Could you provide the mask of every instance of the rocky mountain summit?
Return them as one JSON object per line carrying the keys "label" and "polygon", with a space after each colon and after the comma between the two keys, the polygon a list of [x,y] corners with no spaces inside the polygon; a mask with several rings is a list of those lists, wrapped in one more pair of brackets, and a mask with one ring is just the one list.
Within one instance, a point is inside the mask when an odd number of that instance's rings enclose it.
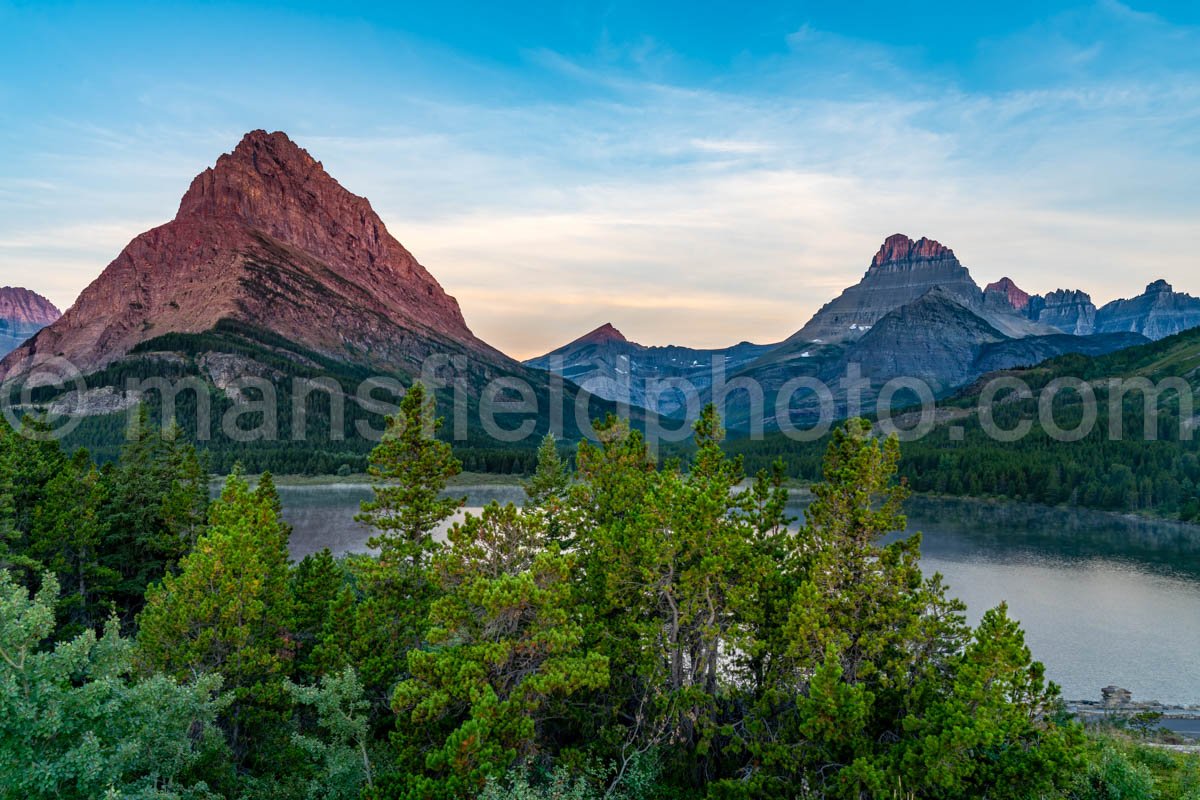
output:
{"label": "rocky mountain summit", "polygon": [[62,313],[47,298],[26,288],[5,286],[0,289],[0,357],[19,346],[44,327],[58,320]]}
{"label": "rocky mountain summit", "polygon": [[825,344],[858,339],[888,313],[920,297],[932,289],[937,288],[959,298],[968,305],[978,305],[982,299],[981,290],[951,249],[934,240],[923,238],[914,241],[903,234],[894,234],[886,239],[872,259],[870,266],[860,282],[846,290],[819,310],[808,323],[788,340]]}
{"label": "rocky mountain summit", "polygon": [[605,323],[570,343],[559,350],[576,350],[588,346],[623,345],[631,344],[623,334],[610,323]]}
{"label": "rocky mountain summit", "polygon": [[3,378],[22,374],[48,358],[64,356],[85,373],[102,368],[147,341],[168,333],[203,333],[229,320],[259,327],[323,356],[379,368],[410,368],[426,355],[453,345],[507,364],[509,360],[476,338],[468,328],[456,301],[388,231],[367,200],[344,189],[318,162],[281,132],[258,131],[249,132],[231,153],[225,154],[193,180],[173,220],[136,237],[83,293],[68,312],[0,363]]}
{"label": "rocky mountain summit", "polygon": [[5,286],[0,289],[0,319],[31,325],[45,326],[54,322],[62,315],[58,308],[46,298],[39,294],[26,288]]}
{"label": "rocky mountain summit", "polygon": [[885,316],[936,289],[954,298],[1003,334],[1010,337],[1045,335],[1058,332],[1021,309],[1023,292],[1007,279],[982,290],[950,248],[928,238],[914,240],[903,234],[894,234],[886,239],[874,257],[863,279],[819,310],[808,323],[787,341],[821,345],[853,341],[862,337]]}
{"label": "rocky mountain summit", "polygon": [[1018,314],[1034,322],[1071,335],[1088,335],[1095,332],[1096,307],[1087,293],[1082,291],[1058,289],[1045,295],[1032,295],[1020,288],[1011,278],[1006,277],[988,285],[984,291],[984,307],[989,310]]}
{"label": "rocky mountain summit", "polygon": [[1148,285],[1144,293],[1136,298],[1117,300],[1107,304],[1098,311],[1096,318],[1096,332],[1136,332],[1154,340],[1165,338],[1200,325],[1200,299],[1188,294],[1175,292],[1170,284],[1164,280],[1158,280]]}
{"label": "rocky mountain summit", "polygon": [[1035,297],[1029,308],[1030,313],[1040,322],[1050,325],[1065,333],[1076,335],[1088,335],[1095,332],[1095,324],[1097,309],[1088,293],[1078,290],[1060,290],[1053,291],[1042,297]]}
{"label": "rocky mountain summit", "polygon": [[988,284],[984,290],[985,301],[999,308],[1009,309],[1021,313],[1027,313],[1031,303],[1032,297],[1018,286],[1010,278],[1006,277],[999,281]]}

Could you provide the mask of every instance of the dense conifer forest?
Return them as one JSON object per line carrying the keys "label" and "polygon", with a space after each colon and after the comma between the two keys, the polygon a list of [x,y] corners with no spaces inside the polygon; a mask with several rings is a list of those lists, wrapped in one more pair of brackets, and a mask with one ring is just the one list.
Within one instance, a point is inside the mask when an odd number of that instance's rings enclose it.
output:
{"label": "dense conifer forest", "polygon": [[883,545],[882,537],[904,528],[900,446],[853,419],[831,435],[807,520],[788,520],[782,463],[744,483],[742,463],[723,453],[721,421],[710,407],[697,423],[690,466],[654,463],[640,434],[614,418],[602,424],[600,442],[580,444],[570,465],[552,438],[544,439],[523,507],[492,505],[454,525],[443,542],[433,532],[463,504],[445,489],[462,466],[447,444],[433,437],[432,403],[416,383],[369,459],[376,492],[359,517],[374,529],[373,555],[336,558],[327,550],[292,564],[278,495],[269,472],[252,481],[237,467],[211,502],[203,459],[177,430],[163,437],[145,414],[115,461],[98,467],[85,452],[70,454],[32,430],[0,429],[0,796],[27,798],[770,798],[817,797],[1044,798],[1183,797],[1200,785],[1200,768],[1186,757],[1144,747],[1127,736],[1090,734],[1073,721],[1003,605],[988,611],[973,629],[937,575],[921,574],[918,535]]}

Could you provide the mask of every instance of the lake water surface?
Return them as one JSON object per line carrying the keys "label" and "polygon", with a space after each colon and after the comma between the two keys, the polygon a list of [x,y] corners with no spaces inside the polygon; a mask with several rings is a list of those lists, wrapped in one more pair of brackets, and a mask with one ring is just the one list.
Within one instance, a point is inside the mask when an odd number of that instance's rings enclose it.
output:
{"label": "lake water surface", "polygon": [[[923,533],[923,567],[927,573],[941,572],[953,593],[966,603],[972,624],[989,608],[1005,600],[1013,616],[1021,620],[1034,656],[1046,664],[1049,677],[1061,685],[1067,699],[1098,699],[1100,688],[1112,683],[1132,690],[1134,698],[1181,705],[1200,705],[1200,528],[1100,514],[1000,503],[913,498],[908,505],[909,531]],[[372,496],[369,487],[359,483],[330,486],[279,486],[285,517],[294,527],[291,551],[295,559],[328,546],[335,554],[366,551],[367,530],[353,521],[359,502]],[[493,500],[521,502],[522,490],[509,486],[458,487],[474,510]],[[790,513],[800,517],[807,499],[796,494]]]}

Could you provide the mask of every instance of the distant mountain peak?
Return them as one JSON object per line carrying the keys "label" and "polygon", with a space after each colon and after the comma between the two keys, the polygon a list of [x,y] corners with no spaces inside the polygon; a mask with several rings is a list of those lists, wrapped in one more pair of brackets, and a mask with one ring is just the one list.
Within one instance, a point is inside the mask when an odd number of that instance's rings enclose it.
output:
{"label": "distant mountain peak", "polygon": [[1010,277],[1004,277],[998,281],[988,284],[985,288],[985,295],[1003,296],[1013,309],[1020,312],[1024,312],[1029,308],[1032,297],[1018,286]]}
{"label": "distant mountain peak", "polygon": [[44,327],[55,322],[61,317],[61,313],[47,298],[26,288],[5,286],[0,289],[0,356],[6,355]]}
{"label": "distant mountain peak", "polygon": [[915,241],[904,234],[899,233],[888,236],[872,260],[872,268],[888,264],[949,258],[955,258],[951,249],[934,240],[923,237]]}
{"label": "distant mountain peak", "polygon": [[839,296],[822,307],[789,341],[828,343],[857,339],[889,312],[919,298],[933,287],[941,287],[967,305],[973,307],[981,304],[983,293],[950,249],[931,239],[923,238],[915,241],[903,234],[895,234],[888,237],[872,259],[870,267],[859,283],[844,290]]}
{"label": "distant mountain peak", "polygon": [[61,315],[59,309],[45,297],[31,290],[21,287],[4,286],[0,290],[0,318],[9,321],[44,326],[55,322]]}
{"label": "distant mountain peak", "polygon": [[628,343],[629,341],[623,334],[610,323],[606,322],[573,342],[570,344],[595,344]]}
{"label": "distant mountain peak", "polygon": [[1195,327],[1200,326],[1200,299],[1183,292],[1175,292],[1171,284],[1165,280],[1159,279],[1149,284],[1143,294],[1133,298],[1114,300],[1099,310],[1096,321],[1097,332],[1130,332],[1139,333],[1153,340],[1158,340]]}

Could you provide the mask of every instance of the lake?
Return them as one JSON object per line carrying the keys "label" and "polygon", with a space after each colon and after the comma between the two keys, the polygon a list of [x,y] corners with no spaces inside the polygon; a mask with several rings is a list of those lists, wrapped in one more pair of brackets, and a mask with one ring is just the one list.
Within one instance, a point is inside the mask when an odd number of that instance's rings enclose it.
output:
{"label": "lake", "polygon": [[[954,595],[965,601],[972,624],[988,609],[1005,600],[1013,616],[1021,620],[1034,656],[1046,664],[1048,676],[1061,685],[1068,700],[1098,699],[1100,688],[1113,683],[1131,690],[1135,700],[1156,700],[1173,705],[1200,705],[1200,528],[1079,511],[977,501],[913,498],[908,505],[909,531],[923,533],[922,563],[926,573],[941,572]],[[328,546],[336,554],[366,551],[367,530],[353,521],[359,502],[372,494],[363,484],[279,486],[285,517],[294,529],[290,548],[295,559]],[[456,488],[474,510],[493,500],[519,502],[524,494],[512,485]],[[789,513],[802,515],[806,497],[796,494]]]}

